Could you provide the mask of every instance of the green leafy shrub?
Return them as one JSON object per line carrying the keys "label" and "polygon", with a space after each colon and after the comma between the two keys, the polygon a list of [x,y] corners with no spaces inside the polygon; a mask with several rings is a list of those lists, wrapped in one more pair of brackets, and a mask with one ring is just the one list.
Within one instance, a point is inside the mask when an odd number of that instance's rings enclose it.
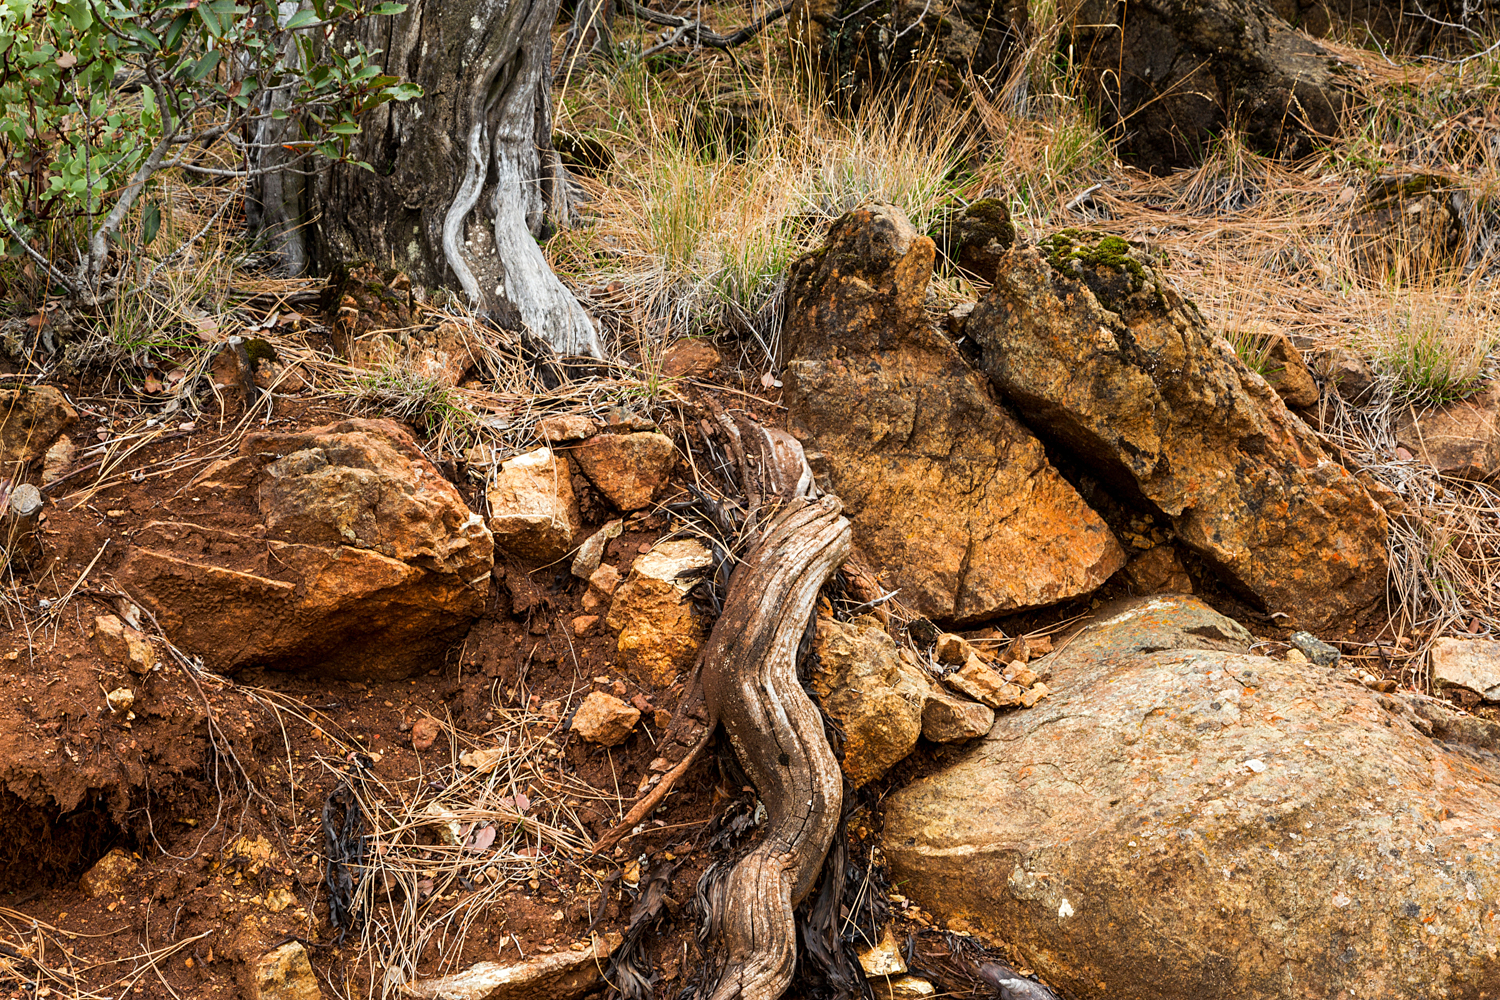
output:
{"label": "green leafy shrub", "polygon": [[[52,284],[93,305],[119,292],[106,281],[112,244],[119,244],[122,223],[139,211],[141,241],[150,244],[160,226],[161,208],[148,198],[154,177],[169,167],[210,177],[249,177],[259,169],[283,169],[313,157],[348,159],[348,137],[359,131],[358,116],[382,103],[417,96],[420,90],[384,73],[363,46],[333,34],[364,17],[399,13],[404,5],[353,0],[316,0],[300,5],[224,0],[0,0],[0,237],[7,255],[27,255],[42,267]],[[274,146],[274,167],[264,167],[260,153]]]}

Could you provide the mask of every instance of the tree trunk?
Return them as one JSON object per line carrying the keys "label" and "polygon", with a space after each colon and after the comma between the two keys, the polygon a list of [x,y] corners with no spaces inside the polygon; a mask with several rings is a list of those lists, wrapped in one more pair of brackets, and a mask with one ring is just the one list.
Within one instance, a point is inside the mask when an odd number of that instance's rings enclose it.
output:
{"label": "tree trunk", "polygon": [[537,241],[570,216],[566,174],[550,144],[550,32],[559,0],[410,0],[405,14],[364,19],[356,30],[388,74],[422,85],[424,97],[386,104],[363,117],[361,134],[353,137],[353,158],[373,166],[373,172],[352,164],[335,164],[322,172],[311,189],[313,256],[323,266],[362,258],[404,272],[419,284],[462,288],[472,305],[504,329],[526,330],[561,354],[603,356],[594,324],[573,295],[552,272]]}

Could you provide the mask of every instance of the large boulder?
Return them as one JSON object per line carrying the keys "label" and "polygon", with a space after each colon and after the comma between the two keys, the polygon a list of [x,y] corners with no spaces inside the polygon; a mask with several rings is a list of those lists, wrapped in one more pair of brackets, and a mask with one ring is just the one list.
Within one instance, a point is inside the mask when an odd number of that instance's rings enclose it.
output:
{"label": "large boulder", "polygon": [[1116,134],[1120,156],[1140,167],[1161,172],[1194,164],[1225,128],[1237,127],[1251,146],[1265,152],[1305,156],[1321,140],[1336,134],[1345,96],[1335,74],[1335,61],[1324,49],[1296,32],[1266,4],[1251,0],[1084,0],[1072,20],[1071,52],[1076,53],[1089,103],[1099,110],[1101,127]]}
{"label": "large boulder", "polygon": [[1227,342],[1213,336],[1194,306],[1174,291],[1143,252],[1117,238],[1067,231],[1036,249],[1014,249],[964,329],[981,346],[983,369],[1025,420],[1114,487],[1117,496],[1171,519],[1179,541],[1214,567],[1228,584],[1273,613],[1284,613],[1310,629],[1348,618],[1384,599],[1387,578],[1386,515],[1355,477],[1328,457],[1311,428],[1289,411],[1265,380],[1246,369]]}
{"label": "large boulder", "polygon": [[209,469],[194,490],[252,499],[233,529],[168,520],[152,522],[137,536],[119,571],[131,594],[148,605],[173,643],[202,656],[214,670],[231,671],[248,665],[304,669],[345,677],[397,677],[429,668],[483,611],[494,555],[494,540],[480,517],[424,457],[406,430],[388,420],[349,420],[301,432],[264,432],[248,435],[237,458]]}
{"label": "large boulder", "polygon": [[892,205],[875,203],[856,208],[835,223],[826,247],[792,266],[783,339],[786,351],[785,398],[794,430],[805,436],[809,461],[824,486],[842,498],[853,521],[856,544],[900,592],[902,600],[928,617],[964,621],[1049,604],[1093,590],[1124,564],[1123,551],[1105,524],[1048,462],[1040,442],[993,396],[950,339],[929,322],[924,305],[936,250]]}
{"label": "large boulder", "polygon": [[1248,654],[1252,638],[1190,596],[1148,598],[1112,609],[1048,659],[1058,692],[1033,711],[1002,716],[986,739],[947,766],[886,799],[883,844],[892,879],[913,902],[947,921],[1005,936],[1029,967],[1075,995],[1186,1000],[1356,996],[1398,1000],[1495,996],[1500,989],[1500,820],[1500,759],[1492,749],[1434,741],[1414,726],[1424,721],[1398,700],[1341,681],[1328,669]]}

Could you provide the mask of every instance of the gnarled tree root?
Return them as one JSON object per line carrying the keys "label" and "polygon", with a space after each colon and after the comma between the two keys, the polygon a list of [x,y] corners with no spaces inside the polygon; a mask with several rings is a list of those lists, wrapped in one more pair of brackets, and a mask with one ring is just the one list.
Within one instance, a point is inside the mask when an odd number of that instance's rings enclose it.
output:
{"label": "gnarled tree root", "polygon": [[851,529],[836,496],[815,501],[793,500],[770,523],[732,578],[724,608],[703,652],[702,681],[710,716],[723,724],[737,756],[759,793],[769,818],[763,841],[709,889],[708,951],[723,964],[709,1000],[777,1000],[790,982],[795,964],[796,937],[793,910],[812,890],[838,823],[842,801],[842,773],[825,736],[822,718],[795,676],[797,651],[822,586],[847,556],[851,545]]}

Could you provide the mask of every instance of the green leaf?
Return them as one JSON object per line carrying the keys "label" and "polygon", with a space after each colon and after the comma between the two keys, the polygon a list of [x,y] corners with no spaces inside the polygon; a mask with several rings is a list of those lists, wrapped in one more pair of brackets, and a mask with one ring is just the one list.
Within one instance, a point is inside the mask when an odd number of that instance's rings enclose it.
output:
{"label": "green leaf", "polygon": [[283,30],[295,31],[313,24],[318,23],[321,19],[315,11],[308,9],[297,11],[289,21],[283,26]]}
{"label": "green leaf", "polygon": [[223,33],[218,12],[213,9],[212,5],[202,3],[197,9],[199,17],[210,34],[215,37],[220,37]]}
{"label": "green leaf", "polygon": [[387,2],[378,4],[372,9],[370,13],[375,16],[389,16],[402,13],[407,10],[407,4]]}
{"label": "green leaf", "polygon": [[360,130],[360,126],[354,122],[340,122],[329,127],[329,131],[339,135],[349,135],[358,134]]}
{"label": "green leaf", "polygon": [[150,202],[145,206],[142,216],[142,246],[149,246],[159,233],[162,219],[160,208],[156,202]]}
{"label": "green leaf", "polygon": [[214,70],[222,59],[222,51],[214,50],[205,54],[188,72],[189,78],[195,82],[201,81]]}

